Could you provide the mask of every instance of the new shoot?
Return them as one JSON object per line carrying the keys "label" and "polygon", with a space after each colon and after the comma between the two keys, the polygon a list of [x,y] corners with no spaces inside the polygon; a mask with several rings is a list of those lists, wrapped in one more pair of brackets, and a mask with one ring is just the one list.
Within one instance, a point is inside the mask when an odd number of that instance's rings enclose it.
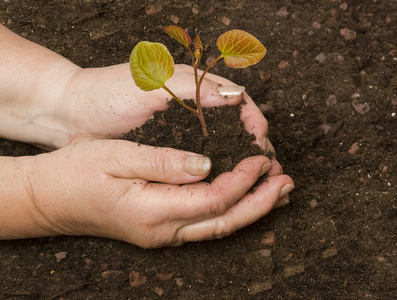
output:
{"label": "new shoot", "polygon": [[196,35],[192,46],[192,39],[185,30],[178,26],[172,25],[163,29],[166,33],[186,47],[189,51],[191,55],[196,88],[196,94],[195,98],[196,108],[192,108],[186,104],[171,91],[165,84],[168,79],[174,74],[174,61],[169,51],[164,44],[145,41],[139,42],[132,51],[129,59],[131,73],[136,85],[141,89],[145,91],[149,91],[162,88],[168,92],[175,100],[194,114],[199,118],[204,137],[209,135],[206,126],[200,99],[200,88],[206,74],[215,63],[223,58],[226,65],[231,68],[244,68],[257,63],[265,56],[267,49],[254,36],[242,30],[231,30],[219,36],[217,42],[217,47],[221,53],[219,57],[209,64],[200,77],[198,75],[198,68],[203,52],[203,46],[199,36]]}

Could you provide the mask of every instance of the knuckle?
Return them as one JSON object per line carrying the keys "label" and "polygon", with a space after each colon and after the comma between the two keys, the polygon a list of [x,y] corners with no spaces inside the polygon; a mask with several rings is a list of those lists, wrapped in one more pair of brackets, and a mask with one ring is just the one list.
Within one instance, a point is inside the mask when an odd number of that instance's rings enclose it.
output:
{"label": "knuckle", "polygon": [[234,231],[230,223],[226,220],[222,218],[216,221],[214,229],[214,238],[220,239],[229,235],[234,232]]}
{"label": "knuckle", "polygon": [[219,216],[223,214],[227,208],[225,203],[219,199],[212,199],[210,203],[210,210],[211,214],[215,216]]}
{"label": "knuckle", "polygon": [[153,161],[152,165],[153,171],[163,177],[167,177],[169,175],[168,173],[168,169],[167,167],[168,161],[162,152],[158,151],[153,157]]}

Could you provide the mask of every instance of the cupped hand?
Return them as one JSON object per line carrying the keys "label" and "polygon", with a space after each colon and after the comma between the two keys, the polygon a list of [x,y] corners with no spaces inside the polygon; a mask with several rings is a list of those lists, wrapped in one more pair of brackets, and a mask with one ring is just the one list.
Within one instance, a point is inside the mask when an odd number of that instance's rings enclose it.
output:
{"label": "cupped hand", "polygon": [[[110,138],[121,137],[126,133],[144,124],[155,112],[167,109],[167,101],[171,100],[171,96],[163,89],[146,92],[139,89],[132,79],[128,63],[103,68],[83,69],[76,71],[65,87],[64,97],[68,107],[67,111],[73,131],[69,142],[76,140],[83,136],[88,136],[96,138]],[[218,90],[219,86],[236,86],[234,83],[222,77],[207,72],[201,87],[201,102],[203,106],[210,107],[222,105],[239,105],[244,98],[246,103],[242,108],[241,118],[244,123],[246,130],[256,136],[256,143],[266,152],[271,151],[274,155],[274,149],[268,138],[268,123],[260,110],[246,92],[239,95],[224,96],[219,94]],[[195,99],[194,71],[190,65],[175,65],[175,73],[166,83],[167,87],[171,89],[180,99]],[[281,166],[273,157],[273,167],[268,175],[278,175],[281,171]],[[199,69],[199,75],[203,72]]]}
{"label": "cupped hand", "polygon": [[[109,138],[120,137],[129,131],[144,124],[155,112],[167,109],[167,101],[171,100],[171,96],[163,89],[146,92],[139,89],[132,80],[128,63],[109,67],[90,69],[78,69],[65,87],[64,98],[69,107],[68,112],[75,127],[72,140],[81,135],[102,138]],[[262,113],[245,91],[242,95],[223,97],[218,92],[218,86],[236,86],[233,82],[219,76],[208,73],[201,87],[201,101],[203,106],[211,107],[222,105],[239,105],[243,99],[248,103],[243,108],[241,116],[247,131],[255,135],[257,144],[265,150],[275,151],[267,139],[268,124]],[[195,91],[193,67],[185,65],[176,65],[174,75],[165,83],[180,99],[195,99]]]}
{"label": "cupped hand", "polygon": [[271,176],[252,193],[246,193],[260,176],[267,172],[272,165],[266,156],[256,156],[245,159],[236,166],[233,171],[220,175],[210,184],[198,181],[204,178],[210,170],[211,165],[207,158],[195,154],[168,148],[156,148],[120,140],[104,140],[86,139],[71,144],[53,152],[32,157],[33,162],[27,165],[30,187],[37,211],[41,213],[41,227],[52,234],[89,235],[118,239],[146,248],[181,245],[186,242],[224,237],[264,216],[274,207],[283,204],[288,198],[288,193],[293,187],[293,180],[285,175]]}

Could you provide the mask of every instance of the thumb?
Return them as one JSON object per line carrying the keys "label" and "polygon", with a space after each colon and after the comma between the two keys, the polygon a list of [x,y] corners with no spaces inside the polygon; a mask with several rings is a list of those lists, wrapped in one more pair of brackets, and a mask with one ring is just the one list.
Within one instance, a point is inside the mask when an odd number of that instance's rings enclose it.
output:
{"label": "thumb", "polygon": [[[183,184],[190,183],[202,180],[209,174],[212,167],[212,161],[207,157],[193,153],[169,148],[162,148],[149,146],[123,141],[116,141],[117,145],[110,150],[112,164],[110,172],[112,176],[130,179],[135,179],[137,178],[152,181],[175,184]],[[113,163],[116,158],[116,164]]]}
{"label": "thumb", "polygon": [[[243,99],[243,93],[245,88],[237,85],[230,81],[222,77],[207,73],[201,85],[200,92],[201,93],[200,97],[202,105],[208,107],[214,107],[222,105],[231,105],[235,106],[240,104]],[[192,67],[187,65],[180,64],[175,66],[175,71],[174,75],[167,83],[171,90],[178,91],[178,95],[183,99],[195,98],[196,92],[196,87],[194,83],[195,79],[193,73],[194,72]],[[203,72],[202,70],[197,70],[200,77]],[[176,76],[177,73],[180,76]]]}
{"label": "thumb", "polygon": [[201,102],[203,106],[210,107],[224,105],[231,105],[235,106],[240,104],[243,99],[243,93],[246,87],[233,84],[227,85],[222,85],[211,80],[207,79],[208,80],[203,80],[201,87]]}

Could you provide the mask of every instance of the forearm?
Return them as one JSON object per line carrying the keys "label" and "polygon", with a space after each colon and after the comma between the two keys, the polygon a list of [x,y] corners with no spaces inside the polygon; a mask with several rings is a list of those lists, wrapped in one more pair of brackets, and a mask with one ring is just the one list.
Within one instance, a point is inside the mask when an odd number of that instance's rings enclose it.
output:
{"label": "forearm", "polygon": [[5,239],[13,239],[35,237],[54,235],[48,221],[38,205],[36,205],[35,196],[29,181],[29,170],[31,163],[34,159],[33,157],[21,157],[17,158],[11,157],[0,157],[0,163],[2,167],[0,169],[0,240]]}
{"label": "forearm", "polygon": [[41,145],[48,148],[55,148],[60,144],[64,144],[73,134],[67,109],[68,105],[63,100],[63,90],[69,79],[80,68],[65,58],[41,46],[27,40],[15,34],[0,24],[0,137]]}

